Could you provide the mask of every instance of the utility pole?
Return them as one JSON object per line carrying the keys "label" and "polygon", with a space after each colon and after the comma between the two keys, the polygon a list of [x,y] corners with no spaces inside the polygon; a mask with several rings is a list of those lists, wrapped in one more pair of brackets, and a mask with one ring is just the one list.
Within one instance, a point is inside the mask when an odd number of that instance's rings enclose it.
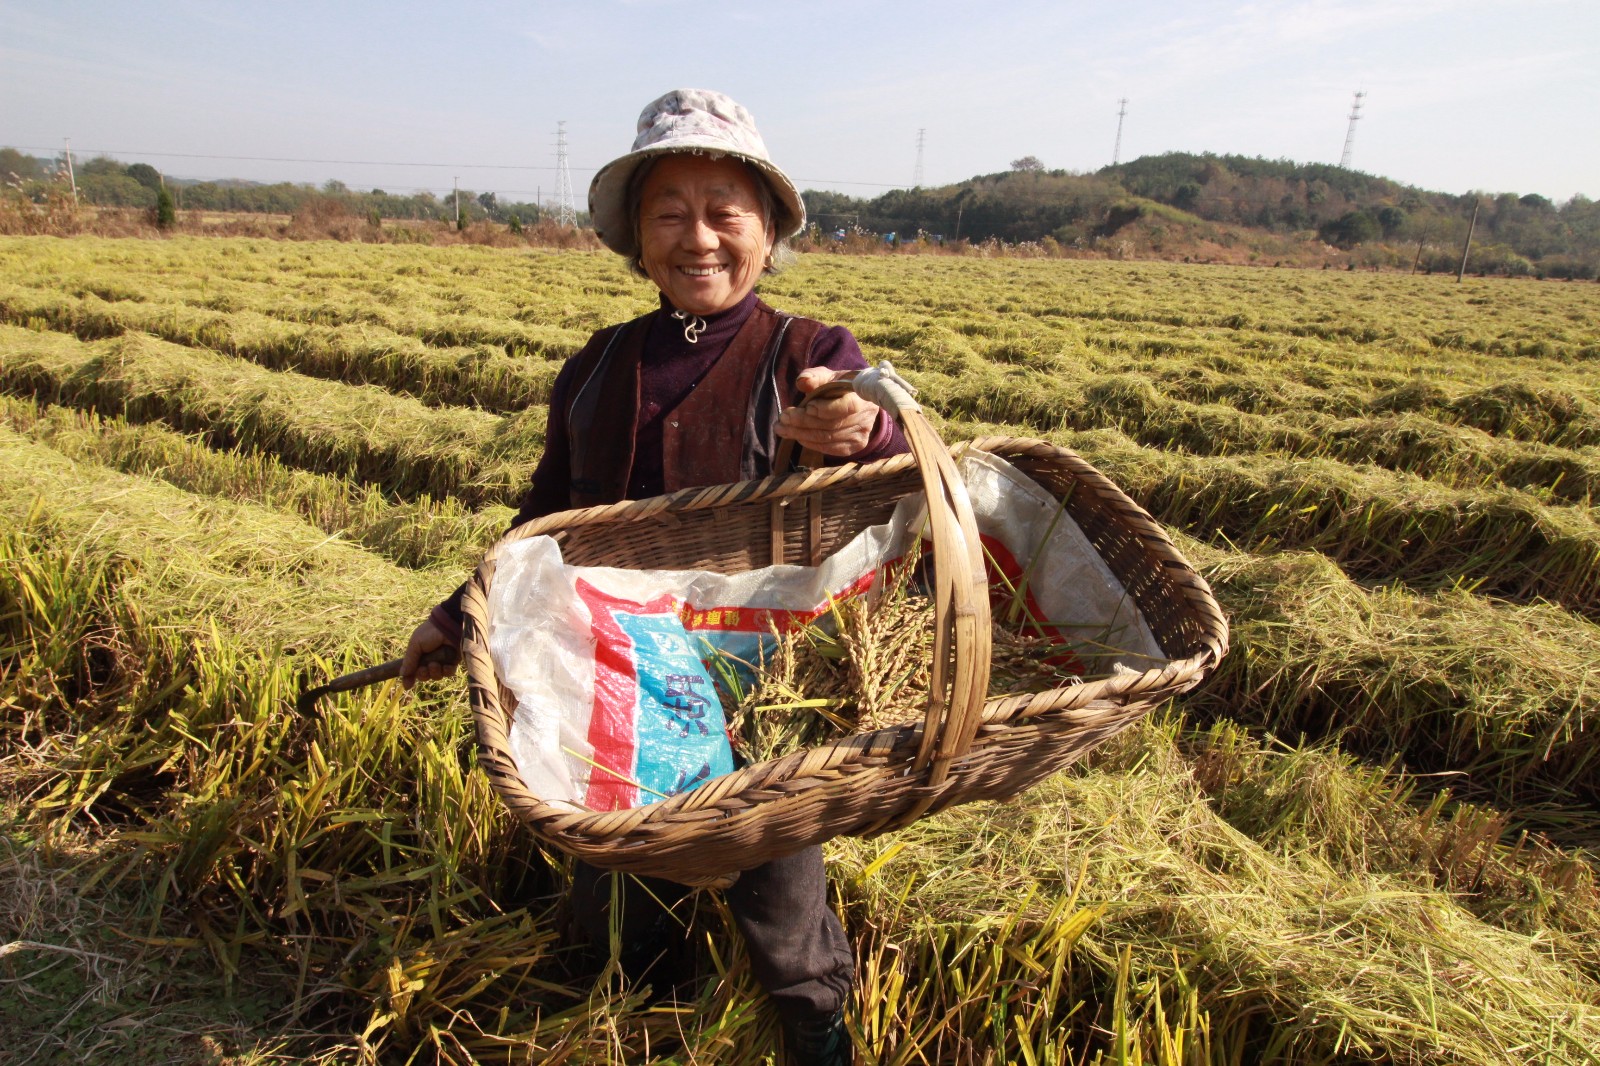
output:
{"label": "utility pole", "polygon": [[1359,119],[1363,100],[1365,95],[1364,91],[1357,91],[1354,95],[1353,105],[1349,117],[1346,136],[1340,163],[1340,169],[1347,169],[1351,161],[1356,124]]}
{"label": "utility pole", "polygon": [[924,168],[923,164],[924,158],[925,128],[919,128],[916,143],[917,153],[912,186],[914,189],[922,187],[924,175]]}
{"label": "utility pole", "polygon": [[1473,214],[1469,225],[1469,229],[1463,251],[1462,259],[1458,272],[1458,284],[1462,282],[1467,264],[1471,244],[1475,229],[1475,225],[1481,203],[1481,199],[1475,197]]}
{"label": "utility pole", "polygon": [[453,177],[453,191],[455,223],[459,230],[460,224],[459,176]]}
{"label": "utility pole", "polygon": [[565,121],[558,121],[557,142],[557,159],[558,181],[557,197],[558,223],[563,226],[572,227],[576,226],[576,212],[568,163]]}
{"label": "utility pole", "polygon": [[1120,147],[1126,110],[1127,99],[1122,97],[1119,101],[1118,123],[1113,155],[1113,167],[1120,162]]}
{"label": "utility pole", "polygon": [[66,147],[65,155],[71,188],[72,195],[75,209],[78,205],[78,195],[75,182],[75,176],[72,159],[70,144],[70,138],[64,138],[64,142]]}

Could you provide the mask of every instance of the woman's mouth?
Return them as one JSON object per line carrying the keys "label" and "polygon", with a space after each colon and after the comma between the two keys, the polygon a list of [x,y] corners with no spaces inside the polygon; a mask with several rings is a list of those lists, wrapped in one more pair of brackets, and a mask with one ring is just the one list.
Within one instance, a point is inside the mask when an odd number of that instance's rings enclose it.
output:
{"label": "woman's mouth", "polygon": [[727,267],[720,265],[699,267],[683,266],[678,268],[680,272],[691,277],[709,277],[725,271]]}

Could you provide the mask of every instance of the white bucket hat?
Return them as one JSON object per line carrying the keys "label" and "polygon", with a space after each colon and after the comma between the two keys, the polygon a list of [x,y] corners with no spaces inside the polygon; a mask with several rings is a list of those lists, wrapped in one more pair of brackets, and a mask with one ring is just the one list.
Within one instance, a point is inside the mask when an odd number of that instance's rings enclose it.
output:
{"label": "white bucket hat", "polygon": [[631,259],[637,252],[633,220],[627,217],[627,191],[631,178],[642,163],[657,156],[678,153],[732,156],[751,164],[764,176],[776,202],[779,216],[772,224],[779,240],[803,231],[806,217],[803,201],[789,178],[772,162],[750,112],[723,93],[687,88],[670,91],[646,106],[640,115],[632,151],[610,162],[594,176],[589,189],[589,212],[597,235],[607,247]]}

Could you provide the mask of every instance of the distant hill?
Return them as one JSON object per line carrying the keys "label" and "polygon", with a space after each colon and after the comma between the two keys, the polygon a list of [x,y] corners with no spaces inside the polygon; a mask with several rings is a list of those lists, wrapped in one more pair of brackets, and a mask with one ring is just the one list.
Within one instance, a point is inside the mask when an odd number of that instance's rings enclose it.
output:
{"label": "distant hill", "polygon": [[1294,259],[1311,252],[1336,251],[1363,265],[1409,265],[1421,254],[1423,266],[1442,270],[1464,241],[1475,200],[1482,202],[1475,237],[1474,270],[1593,278],[1600,270],[1600,205],[1581,195],[1559,205],[1539,195],[1457,195],[1424,190],[1373,175],[1329,165],[1210,154],[1167,153],[1083,174],[1038,168],[1032,160],[1019,160],[1015,169],[936,188],[896,190],[870,200],[811,190],[804,192],[809,212],[825,233],[850,228],[912,240],[919,233],[972,241],[1043,242],[1101,252],[1127,244],[1134,253],[1175,254],[1189,245],[1254,250],[1259,258]]}

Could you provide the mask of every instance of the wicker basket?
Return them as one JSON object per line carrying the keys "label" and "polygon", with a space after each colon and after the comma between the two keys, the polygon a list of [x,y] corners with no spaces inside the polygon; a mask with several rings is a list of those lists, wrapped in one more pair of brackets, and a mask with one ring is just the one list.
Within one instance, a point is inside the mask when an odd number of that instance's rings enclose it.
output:
{"label": "wicker basket", "polygon": [[[1037,693],[986,699],[990,630],[988,596],[975,526],[952,456],[908,395],[893,389],[872,397],[898,416],[913,452],[866,465],[846,465],[550,515],[513,530],[488,552],[464,594],[464,655],[478,731],[480,763],[511,810],[549,844],[600,867],[658,876],[693,885],[727,884],[734,873],[838,835],[869,835],[891,830],[958,802],[1012,797],[1131,724],[1158,702],[1196,686],[1227,651],[1227,624],[1205,581],[1189,566],[1154,520],[1089,464],[1068,450],[1032,438],[988,437],[967,444],[1005,459],[1059,499],[1136,603],[1170,662],[1160,668]],[[736,572],[781,562],[814,564],[868,527],[886,521],[899,499],[926,491],[935,569],[935,650],[926,721],[862,734],[734,771],[669,799],[639,808],[587,813],[543,801],[528,791],[509,753],[508,729],[516,700],[497,678],[487,648],[487,596],[503,546],[539,534],[555,537],[568,564]]]}

